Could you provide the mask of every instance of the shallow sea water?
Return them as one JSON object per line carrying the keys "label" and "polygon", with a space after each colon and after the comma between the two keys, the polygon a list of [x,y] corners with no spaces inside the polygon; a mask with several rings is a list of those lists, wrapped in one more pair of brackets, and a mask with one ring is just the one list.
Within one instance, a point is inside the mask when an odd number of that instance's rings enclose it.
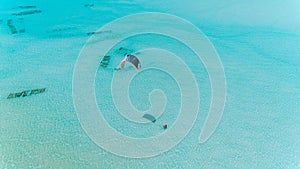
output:
{"label": "shallow sea water", "polygon": [[[257,1],[245,11],[240,10],[248,3],[235,1],[221,2],[213,1],[209,2],[203,1],[196,3],[190,0],[183,4],[175,0],[167,2],[129,1],[69,1],[65,2],[17,1],[11,2],[7,0],[0,2],[0,168],[204,168],[300,168],[300,75],[300,26],[296,24],[297,14],[294,6],[300,5],[298,1],[290,1],[285,4],[276,1],[265,4]],[[161,36],[148,35],[133,37],[115,47],[125,46],[138,51],[146,46],[163,48],[175,53],[183,59],[194,74],[200,91],[200,108],[195,124],[184,140],[171,150],[155,157],[142,159],[123,158],[110,153],[97,146],[87,135],[81,127],[74,108],[72,94],[72,85],[73,71],[79,54],[89,37],[86,33],[95,31],[105,24],[123,16],[140,12],[161,12],[173,14],[188,20],[203,31],[217,50],[223,65],[226,78],[226,103],[222,119],[217,129],[208,141],[203,144],[198,144],[198,138],[208,112],[211,96],[209,76],[203,64],[186,48],[180,43]],[[148,94],[154,89],[158,88],[165,92],[168,100],[165,113],[154,123],[143,125],[129,122],[117,113],[112,101],[110,89],[112,70],[99,68],[95,78],[96,99],[105,119],[116,131],[132,137],[143,138],[151,137],[163,132],[162,124],[173,124],[176,120],[180,106],[180,92],[175,80],[169,75],[155,70],[143,71],[137,75],[131,84],[129,92],[132,103],[138,109],[144,111],[149,108]],[[10,99],[6,97],[11,93],[46,87],[46,92],[38,95]],[[11,14],[29,10],[19,8],[19,6],[34,5],[43,12],[30,15],[16,16]],[[18,33],[13,34],[8,25],[10,18]],[[117,65],[121,57],[115,54],[110,64]],[[272,19],[272,13],[279,12],[276,19]],[[135,70],[131,67],[127,67],[127,73]],[[251,9],[257,12],[251,17]],[[94,4],[86,8],[85,4]],[[25,32],[19,31],[25,28]]]}

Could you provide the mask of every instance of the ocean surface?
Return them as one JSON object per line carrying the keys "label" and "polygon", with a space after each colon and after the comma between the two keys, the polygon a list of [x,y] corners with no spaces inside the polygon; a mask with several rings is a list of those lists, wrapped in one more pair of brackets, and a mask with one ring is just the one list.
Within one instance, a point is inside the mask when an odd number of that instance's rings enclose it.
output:
{"label": "ocean surface", "polygon": [[[207,169],[228,168],[295,169],[300,167],[300,13],[300,2],[295,0],[281,1],[237,1],[233,0],[219,1],[174,0],[164,1],[123,1],[77,0],[71,1],[5,0],[0,2],[0,168],[115,168],[202,168]],[[124,135],[135,138],[149,138],[166,132],[176,123],[181,104],[181,90],[176,81],[171,75],[157,69],[148,69],[143,71],[143,65],[156,67],[156,63],[163,62],[159,56],[154,56],[151,62],[142,62],[142,71],[135,76],[129,86],[129,95],[132,103],[138,111],[147,111],[151,106],[148,96],[155,88],[164,92],[167,101],[164,112],[157,118],[155,123],[133,123],[120,115],[112,100],[111,79],[115,73],[127,75],[137,71],[128,64],[124,70],[117,72],[113,70],[124,57],[122,52],[118,54],[118,49],[122,47],[132,50],[143,60],[144,48],[162,48],[176,54],[184,61],[194,75],[200,94],[200,99],[198,115],[192,128],[183,140],[170,150],[149,158],[129,158],[116,155],[98,146],[83,129],[74,106],[73,84],[74,70],[81,51],[88,43],[98,43],[88,41],[98,29],[111,22],[125,16],[144,12],[154,12],[170,14],[185,19],[194,25],[206,35],[217,52],[224,69],[226,84],[226,102],[222,118],[215,131],[205,143],[199,144],[198,139],[209,111],[212,95],[210,76],[205,66],[189,48],[169,37],[150,34],[131,37],[119,43],[107,53],[112,56],[110,65],[106,68],[98,67],[94,82],[95,98],[105,120],[114,130]],[[44,92],[8,99],[11,93],[15,93],[46,88]],[[172,66],[173,62],[169,60],[168,65],[180,75],[182,66]],[[118,35],[108,32],[108,39]],[[145,144],[139,151],[150,147]],[[163,129],[163,124],[168,124],[168,129]],[[158,24],[153,27],[164,27]]]}

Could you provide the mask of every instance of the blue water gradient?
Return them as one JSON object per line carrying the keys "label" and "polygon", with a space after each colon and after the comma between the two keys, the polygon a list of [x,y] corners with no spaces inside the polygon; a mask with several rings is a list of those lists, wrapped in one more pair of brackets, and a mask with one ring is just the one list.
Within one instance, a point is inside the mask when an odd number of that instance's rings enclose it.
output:
{"label": "blue water gradient", "polygon": [[[263,168],[300,168],[300,33],[300,2],[296,0],[280,1],[238,1],[234,0],[218,1],[175,0],[161,1],[156,0],[148,1],[110,1],[92,0],[88,1],[78,0],[73,1],[4,0],[0,1],[0,168]],[[72,80],[74,66],[79,53],[89,37],[87,33],[95,31],[102,26],[120,17],[141,12],[160,12],[173,14],[188,20],[201,29],[208,37],[217,50],[224,67],[227,86],[226,105],[222,119],[216,131],[205,144],[198,144],[198,137],[209,108],[211,88],[208,75],[202,63],[187,59],[191,54],[185,57],[192,70],[198,73],[196,77],[201,95],[200,111],[195,125],[187,137],[173,149],[159,156],[147,159],[132,159],[119,157],[101,149],[91,141],[81,127],[74,109],[72,97]],[[162,131],[159,124],[172,123],[177,116],[169,112],[176,112],[179,94],[175,92],[167,108],[169,114],[163,115],[157,125],[148,127],[131,124],[127,129],[125,120],[119,119],[119,115],[113,113],[115,109],[104,104],[110,105],[111,101],[104,99],[110,95],[100,84],[110,85],[101,80],[108,71],[96,76],[97,101],[106,100],[98,105],[105,109],[105,117],[117,131],[132,136],[139,137],[152,136]],[[33,96],[13,99],[6,99],[11,92],[47,87],[45,93]],[[163,89],[172,97],[172,90],[178,89],[171,77],[163,74],[156,74],[164,81],[147,86],[146,91],[156,87],[163,87],[166,82],[172,87]],[[132,100],[136,107],[142,110],[149,108],[146,95],[138,95],[131,89],[131,94],[136,95]],[[12,14],[31,10],[17,7],[33,5],[42,13],[18,16]],[[175,44],[169,48],[184,57],[185,52]],[[7,23],[10,19],[18,32],[13,35]],[[158,72],[145,72],[135,79],[147,77]],[[139,49],[141,44],[129,43],[120,44]],[[143,37],[138,38],[134,41],[142,42]]]}

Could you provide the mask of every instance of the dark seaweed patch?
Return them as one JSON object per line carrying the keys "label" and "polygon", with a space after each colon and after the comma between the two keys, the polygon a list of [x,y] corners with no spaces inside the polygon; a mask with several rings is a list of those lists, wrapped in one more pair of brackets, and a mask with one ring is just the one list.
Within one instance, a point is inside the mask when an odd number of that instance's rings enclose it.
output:
{"label": "dark seaweed patch", "polygon": [[32,10],[30,11],[25,11],[17,13],[13,13],[12,15],[18,16],[29,15],[43,12],[40,10]]}
{"label": "dark seaweed patch", "polygon": [[36,6],[32,5],[28,5],[30,6],[18,6],[18,8],[23,9],[29,9],[36,8]]}
{"label": "dark seaweed patch", "polygon": [[93,4],[84,4],[84,7],[93,7],[95,5]]}
{"label": "dark seaweed patch", "polygon": [[25,29],[21,29],[20,28],[19,33],[25,33]]}
{"label": "dark seaweed patch", "polygon": [[59,28],[55,28],[50,31],[51,32],[59,32],[68,31],[76,29],[75,27],[63,27]]}
{"label": "dark seaweed patch", "polygon": [[106,30],[108,31],[100,31],[88,32],[87,35],[101,34],[105,33],[109,33],[113,32],[110,30]]}
{"label": "dark seaweed patch", "polygon": [[150,114],[144,114],[143,117],[144,118],[152,122],[153,123],[157,122],[156,121],[156,118]]}
{"label": "dark seaweed patch", "polygon": [[18,32],[16,28],[13,24],[13,20],[12,19],[8,19],[10,20],[7,20],[7,25],[9,28],[12,34],[16,34]]}
{"label": "dark seaweed patch", "polygon": [[108,65],[110,61],[110,56],[107,56],[107,55],[103,57],[100,63],[100,66],[106,68]]}
{"label": "dark seaweed patch", "polygon": [[133,49],[129,49],[124,47],[120,47],[116,52],[119,54],[125,55],[124,56],[128,54],[131,54],[135,51]]}
{"label": "dark seaweed patch", "polygon": [[25,33],[25,29],[23,28],[18,30],[16,26],[15,21],[17,21],[18,24],[18,21],[21,25],[23,22],[23,18],[20,18],[17,20],[8,19],[7,22],[7,26],[8,26],[11,33],[11,34],[24,33]]}
{"label": "dark seaweed patch", "polygon": [[49,37],[54,38],[64,38],[80,36],[84,36],[84,33],[80,32],[79,31],[77,27],[69,26],[57,26],[55,27],[50,30],[45,31],[49,34]]}
{"label": "dark seaweed patch", "polygon": [[41,88],[41,89],[25,90],[21,92],[14,93],[10,93],[7,98],[8,99],[17,98],[22,96],[23,97],[29,96],[37,94],[44,93],[46,90],[46,88]]}
{"label": "dark seaweed patch", "polygon": [[88,32],[87,35],[92,35],[96,33],[93,32]]}

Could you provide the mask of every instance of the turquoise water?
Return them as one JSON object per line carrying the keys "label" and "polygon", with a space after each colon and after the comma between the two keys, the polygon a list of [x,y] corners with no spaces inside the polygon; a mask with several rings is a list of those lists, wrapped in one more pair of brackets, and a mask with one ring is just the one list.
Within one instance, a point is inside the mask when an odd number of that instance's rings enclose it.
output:
{"label": "turquoise water", "polygon": [[[18,1],[0,1],[0,139],[0,168],[300,168],[300,103],[300,47],[300,26],[298,21],[300,14],[297,8],[300,4],[296,1],[288,1],[284,3],[279,1],[262,2],[258,1],[245,2],[231,1],[201,1],[197,3],[191,0],[184,3],[173,0],[164,2],[154,1],[70,1],[66,2]],[[204,66],[191,51],[178,42],[166,37],[150,35],[133,37],[115,47],[125,46],[137,51],[147,46],[163,48],[175,53],[184,60],[194,74],[200,91],[200,108],[195,124],[185,139],[172,149],[158,156],[142,159],[135,159],[120,157],[98,147],[83,130],[77,117],[72,98],[72,87],[73,71],[79,54],[89,37],[86,33],[95,31],[109,22],[121,17],[141,12],[160,12],[174,14],[191,22],[205,33],[218,52],[223,65],[226,78],[226,103],[222,119],[217,129],[208,141],[203,144],[198,144],[198,137],[208,112],[211,96],[209,76]],[[151,137],[164,132],[161,124],[174,124],[179,111],[180,93],[175,81],[170,75],[154,70],[142,71],[133,80],[129,91],[133,104],[138,109],[144,111],[149,109],[148,94],[152,90],[158,88],[165,92],[168,100],[165,113],[153,124],[137,124],[129,122],[120,116],[113,104],[109,87],[113,71],[99,68],[96,75],[95,84],[96,97],[99,109],[103,110],[103,116],[116,131],[132,137],[142,138]],[[11,99],[7,99],[8,94],[45,87],[47,92],[36,95]],[[41,13],[22,15],[13,15],[24,11],[41,10]],[[119,56],[115,53],[111,65],[119,63]],[[26,10],[18,6],[37,6]],[[133,67],[128,67],[124,72],[134,71]],[[16,34],[9,25],[16,27]]]}

